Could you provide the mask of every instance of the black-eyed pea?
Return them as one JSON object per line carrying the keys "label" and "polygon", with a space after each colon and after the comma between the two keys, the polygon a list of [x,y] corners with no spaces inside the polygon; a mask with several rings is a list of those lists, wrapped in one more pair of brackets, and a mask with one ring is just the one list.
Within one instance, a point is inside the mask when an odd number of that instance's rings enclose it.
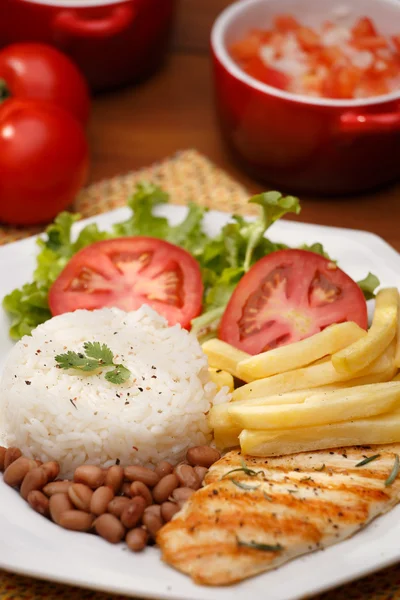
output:
{"label": "black-eyed pea", "polygon": [[153,507],[148,507],[143,515],[142,522],[152,538],[155,539],[157,532],[162,528],[163,524],[162,518],[153,512],[148,510],[148,509]]}
{"label": "black-eyed pea", "polygon": [[174,469],[173,465],[167,461],[162,461],[156,465],[155,470],[155,471],[160,478],[161,478],[172,473]]}
{"label": "black-eyed pea", "polygon": [[154,471],[148,468],[140,466],[135,465],[131,466],[125,467],[124,472],[125,479],[132,482],[138,481],[143,483],[147,486],[151,488],[155,486],[158,482],[160,480],[160,476]]}
{"label": "black-eyed pea", "polygon": [[48,481],[51,482],[55,480],[58,476],[60,471],[60,466],[58,462],[56,461],[49,461],[41,464],[42,467],[46,473]]}

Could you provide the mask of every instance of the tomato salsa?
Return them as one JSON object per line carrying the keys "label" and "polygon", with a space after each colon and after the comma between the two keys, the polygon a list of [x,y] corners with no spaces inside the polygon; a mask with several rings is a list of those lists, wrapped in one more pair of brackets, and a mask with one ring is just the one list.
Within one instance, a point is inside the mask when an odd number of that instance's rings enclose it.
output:
{"label": "tomato salsa", "polygon": [[317,28],[308,27],[303,25],[291,15],[280,15],[275,18],[272,29],[253,29],[243,38],[232,44],[229,50],[232,57],[243,70],[251,76],[269,85],[292,93],[324,98],[353,99],[382,95],[400,89],[400,35],[388,37],[380,34],[372,20],[366,17],[361,18],[351,27],[343,26],[327,20]]}

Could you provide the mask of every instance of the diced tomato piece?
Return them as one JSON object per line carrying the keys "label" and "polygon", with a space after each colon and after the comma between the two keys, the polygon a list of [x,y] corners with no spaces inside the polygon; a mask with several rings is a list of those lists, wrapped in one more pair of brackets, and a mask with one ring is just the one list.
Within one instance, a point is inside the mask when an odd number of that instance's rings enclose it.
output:
{"label": "diced tomato piece", "polygon": [[359,95],[362,97],[368,97],[382,95],[386,94],[390,91],[388,83],[386,78],[372,75],[365,75],[359,87]]}
{"label": "diced tomato piece", "polygon": [[236,42],[230,46],[230,51],[232,58],[240,63],[249,61],[250,60],[257,56],[261,45],[261,41],[260,36],[253,31],[247,36],[243,39]]}
{"label": "diced tomato piece", "polygon": [[302,82],[304,93],[308,93],[314,95],[320,96],[323,95],[324,81],[324,77],[320,74],[314,74],[310,75],[304,75]]}
{"label": "diced tomato piece", "polygon": [[361,71],[357,68],[353,66],[346,66],[342,67],[337,67],[332,69],[329,73],[324,86],[324,96],[338,99],[353,98],[355,93],[356,88],[361,78]]}
{"label": "diced tomato piece", "polygon": [[357,49],[364,50],[375,50],[388,47],[388,40],[383,36],[364,36],[366,37],[355,38],[352,43]]}
{"label": "diced tomato piece", "polygon": [[398,53],[400,54],[400,35],[395,35],[397,36],[392,36],[392,41],[394,45],[397,52]]}
{"label": "diced tomato piece", "polygon": [[266,66],[260,57],[256,57],[249,62],[247,66],[246,71],[248,74],[262,82],[274,87],[285,90],[287,89],[290,82],[290,78],[282,72],[276,69]]}
{"label": "diced tomato piece", "polygon": [[377,32],[375,27],[372,21],[368,17],[364,17],[359,19],[359,20],[353,27],[351,31],[354,38],[360,38],[365,37],[376,36]]}
{"label": "diced tomato piece", "polygon": [[297,20],[292,16],[288,14],[283,14],[277,16],[274,20],[274,28],[281,33],[286,33],[296,31],[300,26]]}
{"label": "diced tomato piece", "polygon": [[317,48],[321,47],[321,41],[320,36],[309,27],[300,27],[296,32],[296,37],[299,45],[304,51],[308,51]]}
{"label": "diced tomato piece", "polygon": [[318,50],[315,54],[315,61],[317,65],[325,66],[329,67],[343,63],[345,59],[345,55],[339,47],[333,46],[325,47]]}

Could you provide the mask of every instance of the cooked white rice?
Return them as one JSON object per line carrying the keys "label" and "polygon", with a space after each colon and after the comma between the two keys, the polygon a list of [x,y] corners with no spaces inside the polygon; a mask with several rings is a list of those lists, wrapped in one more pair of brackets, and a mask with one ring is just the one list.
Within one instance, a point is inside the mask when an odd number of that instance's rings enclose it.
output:
{"label": "cooked white rice", "polygon": [[[123,464],[154,464],[161,460],[181,461],[190,446],[208,443],[211,438],[206,416],[213,402],[220,403],[228,399],[227,388],[216,394],[216,389],[209,379],[206,359],[196,338],[178,326],[168,327],[166,321],[149,307],[144,306],[136,312],[126,313],[118,309],[103,309],[90,312],[81,310],[53,318],[17,343],[9,355],[0,384],[0,418],[7,445],[19,447],[24,455],[45,461],[52,460],[60,461],[63,476],[69,476],[77,466],[85,463],[110,466],[118,460]],[[85,341],[96,341],[107,344],[114,354],[116,360],[131,370],[132,376],[125,384],[119,385],[108,382],[103,373],[89,374],[57,368],[54,356],[69,351],[80,352]]]}

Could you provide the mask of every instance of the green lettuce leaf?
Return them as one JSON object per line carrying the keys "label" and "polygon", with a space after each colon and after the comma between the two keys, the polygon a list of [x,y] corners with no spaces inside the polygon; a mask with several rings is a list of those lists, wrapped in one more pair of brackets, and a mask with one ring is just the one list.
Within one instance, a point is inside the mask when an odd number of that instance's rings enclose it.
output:
{"label": "green lettuce leaf", "polygon": [[367,276],[362,280],[357,282],[364,294],[365,299],[368,300],[375,298],[376,293],[376,289],[379,287],[380,283],[379,279],[373,274],[369,272]]}

